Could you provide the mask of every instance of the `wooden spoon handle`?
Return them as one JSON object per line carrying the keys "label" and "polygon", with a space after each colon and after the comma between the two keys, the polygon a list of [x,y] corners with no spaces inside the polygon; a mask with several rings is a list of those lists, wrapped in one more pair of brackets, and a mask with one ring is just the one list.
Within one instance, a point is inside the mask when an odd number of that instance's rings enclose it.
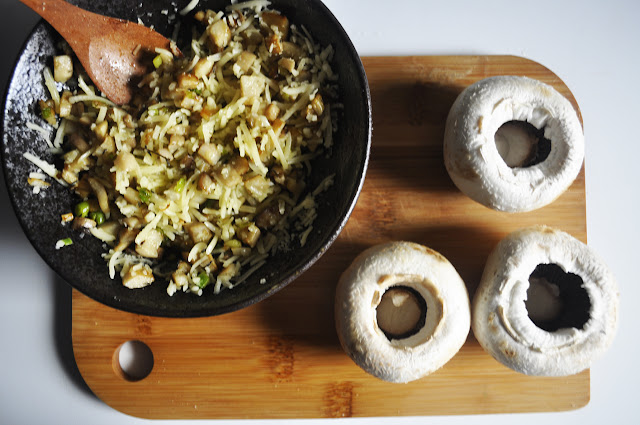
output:
{"label": "wooden spoon handle", "polygon": [[31,8],[56,29],[57,32],[70,43],[76,54],[81,54],[78,50],[85,51],[88,49],[89,40],[91,35],[102,30],[100,25],[102,20],[106,24],[107,18],[101,16],[84,10],[65,1],[61,0],[19,0],[24,4]]}

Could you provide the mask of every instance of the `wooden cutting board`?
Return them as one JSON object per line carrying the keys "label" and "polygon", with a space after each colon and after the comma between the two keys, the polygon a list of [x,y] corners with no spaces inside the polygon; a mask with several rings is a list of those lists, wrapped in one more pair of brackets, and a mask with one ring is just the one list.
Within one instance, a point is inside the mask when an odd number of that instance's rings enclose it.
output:
{"label": "wooden cutting board", "polygon": [[[372,95],[374,132],[370,165],[361,196],[349,222],[336,242],[308,272],[271,298],[243,310],[218,317],[191,319],[165,319],[125,313],[100,305],[74,290],[72,335],[75,358],[80,371],[90,388],[108,405],[130,415],[148,418],[308,418],[439,415],[573,410],[589,403],[590,371],[563,378],[528,377],[511,371],[485,353],[470,333],[467,343],[449,363],[433,374],[408,384],[391,384],[372,378],[355,365],[341,349],[333,325],[333,296],[338,277],[358,253],[371,245],[392,240],[409,240],[429,246],[446,256],[459,272],[473,295],[490,250],[509,232],[526,225],[545,224],[557,227],[586,242],[585,184],[583,170],[568,191],[553,204],[531,213],[509,214],[494,212],[468,199],[451,183],[442,161],[442,143],[446,114],[460,90],[479,79],[495,75],[525,75],[553,85],[579,108],[569,90],[558,77],[540,64],[514,56],[436,56],[428,57],[363,57]],[[119,346],[130,339],[146,342],[154,355],[154,366],[149,376],[134,383],[123,378],[114,359]]]}

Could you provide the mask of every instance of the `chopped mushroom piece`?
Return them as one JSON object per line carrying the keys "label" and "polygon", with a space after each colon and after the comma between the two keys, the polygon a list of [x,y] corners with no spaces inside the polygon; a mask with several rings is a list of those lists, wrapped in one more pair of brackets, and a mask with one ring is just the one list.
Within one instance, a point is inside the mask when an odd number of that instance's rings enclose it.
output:
{"label": "chopped mushroom piece", "polygon": [[263,79],[257,76],[251,76],[243,75],[240,79],[241,96],[248,98],[254,98],[260,96],[265,89],[265,85]]}
{"label": "chopped mushroom piece", "polygon": [[140,244],[136,244],[135,251],[140,255],[144,257],[151,258],[158,258],[161,254],[161,245],[163,241],[163,234],[156,229],[152,229],[147,235],[146,239]]}
{"label": "chopped mushroom piece", "polygon": [[43,101],[45,100],[40,100],[39,103],[42,118],[50,124],[55,126],[57,123],[55,112],[55,106],[52,100]]}
{"label": "chopped mushroom piece", "polygon": [[209,58],[201,58],[196,64],[193,69],[193,73],[199,79],[210,74],[213,69],[214,65],[214,61]]}
{"label": "chopped mushroom piece", "polygon": [[278,62],[278,66],[292,74],[295,69],[295,62],[294,60],[290,58],[282,57]]}
{"label": "chopped mushroom piece", "polygon": [[114,162],[114,166],[116,167],[116,171],[127,172],[131,175],[136,177],[140,177],[140,167],[134,155],[128,152],[120,152],[117,156]]}
{"label": "chopped mushroom piece", "polygon": [[69,99],[72,95],[72,93],[68,91],[64,91],[62,95],[61,94],[59,109],[59,114],[61,118],[65,118],[70,116],[72,111],[72,105]]}
{"label": "chopped mushroom piece", "polygon": [[199,178],[198,181],[198,188],[204,192],[208,194],[212,192],[215,188],[215,181],[206,173],[201,173]]}
{"label": "chopped mushroom piece", "polygon": [[221,150],[218,145],[210,144],[203,144],[198,150],[197,154],[201,157],[208,163],[211,165],[216,165],[220,159],[222,155]]}
{"label": "chopped mushroom piece", "polygon": [[278,202],[273,202],[260,213],[257,216],[255,221],[257,226],[264,229],[269,229],[278,223],[282,216]]}
{"label": "chopped mushroom piece", "polygon": [[136,229],[129,228],[127,229],[123,229],[120,231],[118,244],[115,246],[114,251],[118,252],[119,251],[123,251],[128,248],[129,245],[134,241],[136,237],[139,232],[140,231]]}
{"label": "chopped mushroom piece", "polygon": [[298,61],[303,57],[304,53],[303,49],[297,45],[293,43],[285,40],[282,44],[282,54],[284,57],[293,59],[296,61]]}
{"label": "chopped mushroom piece", "polygon": [[249,163],[246,158],[242,157],[243,156],[235,155],[229,162],[230,167],[232,167],[239,175],[243,175],[247,173],[250,169]]}
{"label": "chopped mushroom piece", "polygon": [[182,89],[198,89],[199,78],[191,74],[183,73],[178,75],[177,79],[178,83],[178,87]]}
{"label": "chopped mushroom piece", "polygon": [[242,183],[242,177],[229,163],[215,169],[213,173],[214,177],[224,185],[231,188],[236,186]]}
{"label": "chopped mushroom piece", "polygon": [[244,182],[245,189],[259,202],[261,202],[268,196],[272,193],[273,182],[272,183],[261,175],[257,175],[249,179]]}
{"label": "chopped mushroom piece", "polygon": [[261,233],[259,228],[252,222],[249,226],[243,227],[238,230],[238,236],[242,242],[249,246],[253,248],[257,243]]}
{"label": "chopped mushroom piece", "polygon": [[187,230],[190,236],[193,243],[207,242],[213,237],[212,233],[205,224],[201,223],[196,223],[188,225]]}
{"label": "chopped mushroom piece", "polygon": [[286,16],[273,12],[263,12],[261,15],[262,20],[270,29],[278,34],[283,38],[287,38],[289,30],[289,22]]}
{"label": "chopped mushroom piece", "polygon": [[251,67],[257,57],[253,53],[246,51],[242,51],[236,60],[236,63],[243,73],[246,73]]}
{"label": "chopped mushroom piece", "polygon": [[89,178],[88,181],[98,200],[100,208],[104,214],[108,216],[110,213],[110,209],[108,201],[108,196],[104,185],[97,180],[93,178]]}
{"label": "chopped mushroom piece", "polygon": [[224,20],[218,20],[207,28],[209,39],[216,51],[221,51],[227,46],[231,39],[231,32],[227,24]]}
{"label": "chopped mushroom piece", "polygon": [[74,230],[85,229],[90,229],[96,227],[96,222],[93,220],[88,218],[82,217],[77,217],[73,219],[72,227]]}
{"label": "chopped mushroom piece", "polygon": [[67,55],[62,55],[54,57],[54,77],[55,81],[63,83],[69,80],[73,75],[73,63],[71,57]]}
{"label": "chopped mushroom piece", "polygon": [[102,141],[104,140],[108,133],[108,123],[107,121],[103,121],[97,124],[96,124],[93,130],[95,134],[101,142]]}
{"label": "chopped mushroom piece", "polygon": [[122,278],[123,285],[130,289],[136,289],[145,287],[149,285],[154,282],[154,278],[153,273],[149,265],[145,264],[135,264],[129,268]]}
{"label": "chopped mushroom piece", "polygon": [[318,116],[322,115],[324,111],[324,103],[321,95],[320,94],[316,94],[310,103],[313,110]]}
{"label": "chopped mushroom piece", "polygon": [[75,147],[77,148],[79,152],[83,153],[89,150],[90,146],[89,145],[79,133],[71,133],[68,138],[69,142]]}
{"label": "chopped mushroom piece", "polygon": [[274,103],[270,103],[265,110],[265,116],[270,123],[272,123],[277,119],[280,112],[280,108],[275,104]]}
{"label": "chopped mushroom piece", "polygon": [[266,46],[269,53],[277,56],[282,54],[283,48],[280,36],[276,34],[272,34],[265,39]]}

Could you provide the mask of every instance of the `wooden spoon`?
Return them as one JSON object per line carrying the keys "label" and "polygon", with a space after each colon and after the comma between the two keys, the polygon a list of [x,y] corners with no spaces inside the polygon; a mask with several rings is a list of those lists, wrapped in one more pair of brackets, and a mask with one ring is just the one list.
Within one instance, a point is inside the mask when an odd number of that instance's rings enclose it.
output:
{"label": "wooden spoon", "polygon": [[172,50],[180,56],[179,50],[175,46],[171,49],[170,41],[158,33],[142,25],[119,19],[107,17],[86,11],[61,0],[19,0],[31,8],[52,25],[69,44],[92,81],[105,96],[115,103],[121,105],[129,102],[135,89],[135,77],[146,73],[151,64],[150,60],[143,60],[151,55],[155,56],[155,48]]}

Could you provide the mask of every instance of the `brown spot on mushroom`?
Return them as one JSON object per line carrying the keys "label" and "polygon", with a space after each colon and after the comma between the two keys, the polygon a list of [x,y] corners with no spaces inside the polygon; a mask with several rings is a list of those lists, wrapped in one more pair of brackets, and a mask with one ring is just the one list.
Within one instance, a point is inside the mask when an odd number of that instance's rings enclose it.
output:
{"label": "brown spot on mushroom", "polygon": [[453,160],[453,172],[458,175],[462,178],[466,180],[470,180],[472,181],[480,179],[480,177],[476,170],[466,161],[462,161],[457,158]]}
{"label": "brown spot on mushroom", "polygon": [[372,307],[373,307],[377,306],[380,302],[381,296],[379,291],[375,291],[372,300]]}
{"label": "brown spot on mushroom", "polygon": [[503,350],[503,352],[506,356],[510,358],[514,358],[516,357],[516,353],[513,349],[505,347]]}
{"label": "brown spot on mushroom", "polygon": [[425,248],[427,253],[432,256],[437,260],[444,263],[447,263],[448,261],[443,255],[438,252],[434,250],[429,248]]}

